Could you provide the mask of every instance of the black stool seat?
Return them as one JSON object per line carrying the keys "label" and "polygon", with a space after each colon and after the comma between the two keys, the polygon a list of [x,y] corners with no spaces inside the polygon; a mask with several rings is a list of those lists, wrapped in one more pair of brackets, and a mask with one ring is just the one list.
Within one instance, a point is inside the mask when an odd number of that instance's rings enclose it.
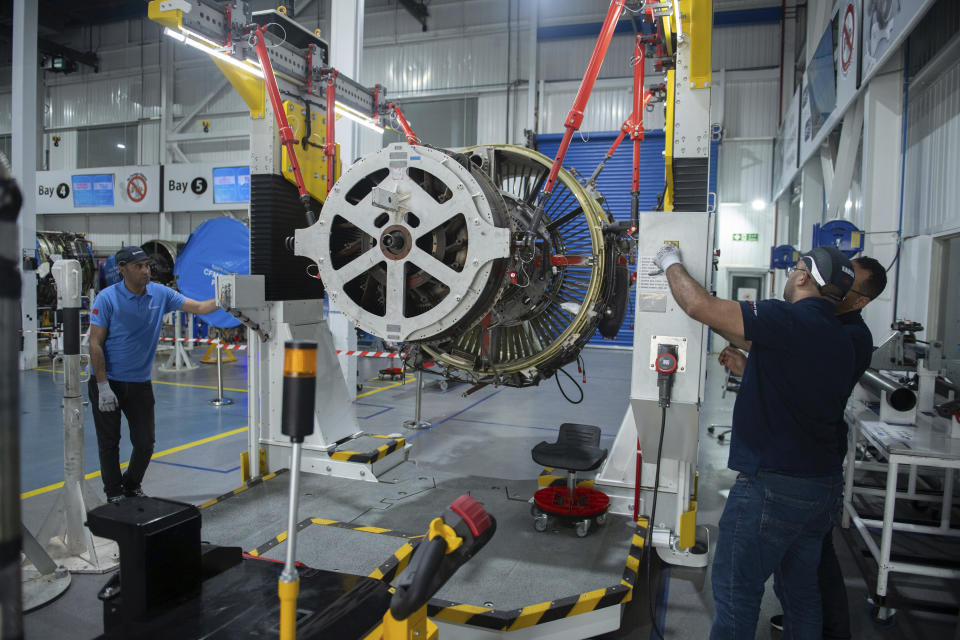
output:
{"label": "black stool seat", "polygon": [[544,441],[535,446],[532,451],[532,458],[540,465],[574,471],[588,471],[596,469],[607,456],[608,451],[599,447],[601,431],[597,426],[572,423],[562,423],[560,428],[557,440],[554,444]]}

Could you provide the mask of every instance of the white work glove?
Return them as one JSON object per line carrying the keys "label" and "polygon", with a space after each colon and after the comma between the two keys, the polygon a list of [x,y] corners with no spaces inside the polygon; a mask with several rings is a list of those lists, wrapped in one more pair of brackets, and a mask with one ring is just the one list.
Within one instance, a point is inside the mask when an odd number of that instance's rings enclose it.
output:
{"label": "white work glove", "polygon": [[99,398],[98,405],[100,412],[109,412],[116,411],[119,405],[117,397],[110,387],[109,382],[98,382],[97,385]]}
{"label": "white work glove", "polygon": [[676,245],[669,243],[665,243],[658,251],[654,258],[654,262],[658,269],[649,273],[652,276],[665,273],[668,268],[675,264],[682,264],[682,260],[679,249]]}

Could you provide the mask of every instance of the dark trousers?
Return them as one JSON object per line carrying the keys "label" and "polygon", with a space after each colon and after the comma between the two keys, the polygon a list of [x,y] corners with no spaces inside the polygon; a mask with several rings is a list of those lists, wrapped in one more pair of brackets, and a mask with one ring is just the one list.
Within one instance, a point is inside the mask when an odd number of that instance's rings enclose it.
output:
{"label": "dark trousers", "polygon": [[[97,435],[102,478],[107,498],[122,495],[124,491],[139,489],[154,449],[155,436],[154,407],[155,402],[151,382],[125,382],[110,380],[109,385],[118,398],[119,410],[104,413],[99,410],[99,393],[95,378],[91,376],[88,385],[88,393]],[[121,475],[119,456],[119,445],[121,438],[121,412],[127,418],[133,450],[127,470]]]}
{"label": "dark trousers", "polygon": [[842,496],[842,476],[799,478],[761,472],[754,476],[740,474],[731,490],[719,523],[719,534],[712,570],[712,582],[715,612],[710,639],[715,640],[753,640],[766,580],[774,573],[777,594],[784,608],[784,638],[790,640],[821,640],[822,614],[817,572],[824,536],[833,526]]}
{"label": "dark trousers", "polygon": [[823,639],[828,640],[848,640],[852,638],[850,624],[848,601],[843,574],[834,548],[833,537],[833,529],[824,538],[822,546],[820,563],[818,569],[819,584],[822,603],[823,619]]}

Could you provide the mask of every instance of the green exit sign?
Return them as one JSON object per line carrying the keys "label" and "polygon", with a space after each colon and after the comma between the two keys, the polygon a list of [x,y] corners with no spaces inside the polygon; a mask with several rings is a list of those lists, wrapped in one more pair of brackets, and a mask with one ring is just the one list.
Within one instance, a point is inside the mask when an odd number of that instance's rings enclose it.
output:
{"label": "green exit sign", "polygon": [[736,242],[744,241],[749,242],[759,242],[759,235],[756,233],[733,233],[732,236],[732,240]]}

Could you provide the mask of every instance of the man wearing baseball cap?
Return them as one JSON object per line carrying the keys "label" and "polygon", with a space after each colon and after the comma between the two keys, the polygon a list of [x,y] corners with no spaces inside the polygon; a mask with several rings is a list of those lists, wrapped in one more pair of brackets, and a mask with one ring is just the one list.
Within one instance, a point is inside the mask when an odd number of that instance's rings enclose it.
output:
{"label": "man wearing baseball cap", "polygon": [[821,247],[804,254],[785,284],[784,300],[737,302],[715,298],[693,279],[683,267],[679,247],[668,243],[659,250],[654,261],[664,271],[676,302],[688,315],[736,342],[750,341],[752,345],[734,408],[733,429],[728,467],[739,472],[719,522],[719,534],[712,570],[712,584],[715,608],[711,639],[754,638],[765,581],[776,573],[789,638],[821,638],[822,620],[817,572],[822,540],[837,518],[842,497],[842,464],[847,428],[842,416],[849,386],[854,373],[854,347],[834,313],[854,282],[854,270],[849,260],[834,247]]}
{"label": "man wearing baseball cap", "polygon": [[[178,310],[205,315],[217,309],[215,299],[200,302],[190,299],[167,287],[150,281],[151,273],[148,255],[138,246],[123,247],[116,255],[116,262],[123,280],[102,290],[92,304],[89,342],[92,374],[87,387],[96,429],[104,490],[109,502],[117,502],[125,496],[142,496],[141,483],[153,452],[154,442],[154,399],[151,382],[153,365],[164,314]],[[128,469],[121,475],[119,457],[119,445],[121,437],[121,413],[126,416],[133,448]]]}
{"label": "man wearing baseball cap", "polygon": [[[851,260],[855,274],[854,283],[842,302],[836,307],[837,316],[855,349],[855,372],[849,386],[848,397],[870,364],[874,347],[872,334],[862,318],[861,310],[884,291],[887,281],[886,269],[876,259],[862,255]],[[833,532],[829,531],[823,539],[818,575],[823,615],[823,640],[849,640],[851,636],[848,601],[842,573],[833,544]],[[748,356],[735,346],[727,346],[720,353],[718,361],[735,375],[742,376]],[[778,630],[783,630],[784,616],[780,614],[771,618],[771,625]],[[736,345],[748,351],[751,347],[748,343]],[[780,586],[775,582],[775,592]]]}

